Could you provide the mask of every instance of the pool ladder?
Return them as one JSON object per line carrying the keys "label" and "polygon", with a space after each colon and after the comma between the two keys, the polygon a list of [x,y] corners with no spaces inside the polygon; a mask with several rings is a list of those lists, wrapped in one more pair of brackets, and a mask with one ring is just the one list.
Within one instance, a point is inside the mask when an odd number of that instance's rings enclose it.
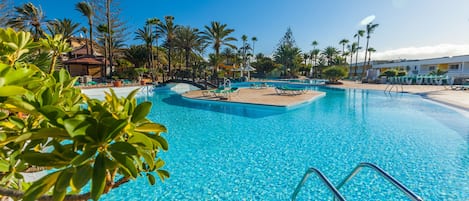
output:
{"label": "pool ladder", "polygon": [[300,181],[291,197],[291,201],[295,201],[298,194],[310,175],[313,173],[315,173],[323,183],[332,193],[334,197],[334,200],[345,201],[345,199],[338,190],[343,186],[365,167],[370,168],[386,179],[389,182],[396,187],[407,196],[410,200],[417,201],[423,201],[423,199],[421,198],[402,184],[401,183],[375,164],[365,162],[361,162],[363,163],[358,164],[354,169],[339,185],[335,187],[328,179],[325,175],[321,173],[318,169],[314,168],[309,168],[304,175],[301,181]]}

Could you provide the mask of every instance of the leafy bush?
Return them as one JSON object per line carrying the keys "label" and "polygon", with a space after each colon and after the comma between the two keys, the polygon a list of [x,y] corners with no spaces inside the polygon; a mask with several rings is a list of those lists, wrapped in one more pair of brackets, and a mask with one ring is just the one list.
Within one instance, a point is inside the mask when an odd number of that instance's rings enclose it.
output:
{"label": "leafy bush", "polygon": [[347,76],[348,74],[348,68],[344,66],[331,66],[326,68],[322,71],[322,75],[332,83],[337,83],[337,81]]}
{"label": "leafy bush", "polygon": [[[54,71],[50,74],[41,70],[35,65],[21,60],[27,54],[34,56],[32,48],[43,47],[33,41],[29,33],[0,29],[0,33],[9,32],[8,34],[0,34],[0,174],[0,195],[25,200],[98,200],[101,195],[108,192],[124,183],[141,176],[146,176],[151,184],[155,183],[154,172],[162,180],[169,177],[169,173],[161,169],[165,163],[157,155],[159,151],[168,149],[167,141],[159,134],[167,131],[164,126],[150,121],[146,117],[150,110],[151,102],[137,104],[135,98],[137,89],[125,97],[117,97],[113,91],[106,93],[104,101],[89,98],[78,88],[72,87],[78,78],[71,78],[66,70]],[[31,172],[39,170],[48,170],[47,175],[31,183],[25,182],[21,173]],[[80,194],[83,187],[90,183],[90,192]],[[6,43],[11,48],[5,48]]]}
{"label": "leafy bush", "polygon": [[444,71],[438,68],[437,70],[436,68],[436,70],[429,73],[429,75],[434,75],[441,76],[439,75],[444,75],[449,71]]}

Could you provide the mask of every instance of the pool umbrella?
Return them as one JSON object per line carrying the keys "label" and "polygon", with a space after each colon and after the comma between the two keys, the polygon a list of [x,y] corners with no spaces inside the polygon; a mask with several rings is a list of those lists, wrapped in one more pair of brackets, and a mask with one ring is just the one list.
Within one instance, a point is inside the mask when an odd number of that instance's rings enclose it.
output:
{"label": "pool umbrella", "polygon": [[255,71],[256,69],[248,64],[243,68],[243,71],[247,71],[248,73],[248,80],[250,80],[250,73],[251,71]]}

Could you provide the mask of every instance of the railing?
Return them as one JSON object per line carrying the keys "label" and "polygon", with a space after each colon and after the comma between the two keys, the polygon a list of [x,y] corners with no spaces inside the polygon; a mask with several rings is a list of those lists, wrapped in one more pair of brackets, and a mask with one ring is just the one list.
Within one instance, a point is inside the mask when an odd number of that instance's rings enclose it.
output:
{"label": "railing", "polygon": [[336,189],[338,190],[354,177],[363,167],[367,167],[377,172],[389,182],[399,189],[401,192],[405,193],[407,197],[414,201],[423,201],[423,199],[421,198],[402,184],[379,167],[371,163],[367,163],[365,162],[359,164],[337,187]]}
{"label": "railing", "polygon": [[297,195],[307,180],[311,173],[315,173],[321,180],[326,186],[333,194],[336,199],[340,201],[345,201],[345,199],[340,193],[334,186],[327,178],[326,176],[321,173],[318,169],[314,168],[309,168],[304,175],[301,181],[300,182],[297,186],[293,194],[292,195],[291,200],[294,201],[296,200]]}

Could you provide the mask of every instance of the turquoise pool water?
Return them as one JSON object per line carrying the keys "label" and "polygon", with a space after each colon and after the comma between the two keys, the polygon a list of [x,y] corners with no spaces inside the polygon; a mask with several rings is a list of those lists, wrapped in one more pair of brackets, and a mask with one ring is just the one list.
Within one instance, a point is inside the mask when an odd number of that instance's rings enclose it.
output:
{"label": "turquoise pool water", "polygon": [[[148,100],[154,103],[149,119],[167,125],[169,132],[164,134],[170,145],[169,151],[161,155],[172,177],[165,182],[150,186],[145,178],[130,182],[103,196],[104,200],[288,200],[308,167],[318,167],[336,186],[359,162],[369,162],[377,164],[425,200],[469,200],[469,119],[459,113],[425,100],[418,96],[406,94],[395,94],[387,95],[380,91],[330,89],[311,85],[310,88],[326,92],[326,96],[302,107],[286,110],[238,105],[213,104],[190,102],[169,91],[159,91],[148,97],[140,97],[139,101]],[[340,190],[348,200],[407,200],[396,188],[387,183],[374,172],[365,169]],[[298,196],[298,200],[330,200],[332,195],[321,184],[316,177],[311,177]]]}

